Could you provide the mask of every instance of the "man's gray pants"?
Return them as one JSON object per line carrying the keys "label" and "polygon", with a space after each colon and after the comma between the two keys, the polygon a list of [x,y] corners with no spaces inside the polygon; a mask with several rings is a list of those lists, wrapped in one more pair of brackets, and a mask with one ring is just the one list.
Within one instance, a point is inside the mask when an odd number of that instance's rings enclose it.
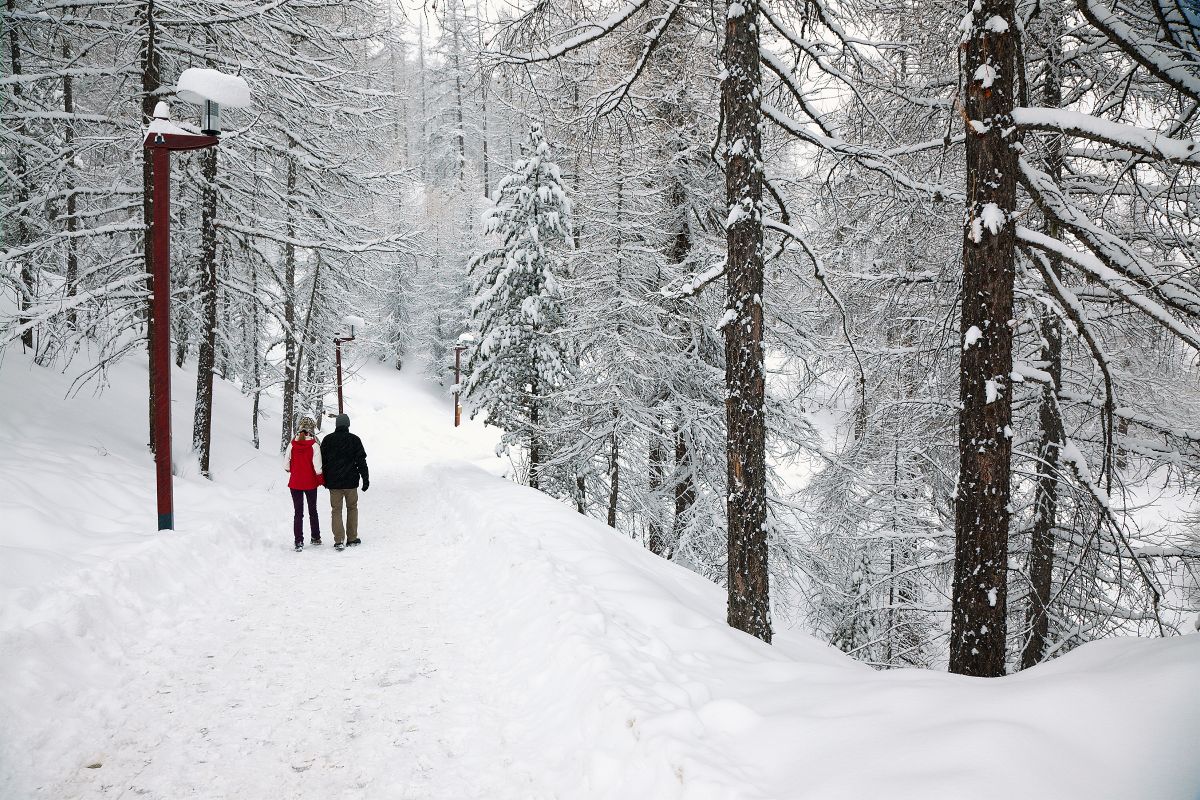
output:
{"label": "man's gray pants", "polygon": [[[348,489],[329,489],[332,512],[332,525],[335,544],[350,543],[358,541],[358,488]],[[343,525],[342,508],[344,502],[346,509],[346,519]]]}

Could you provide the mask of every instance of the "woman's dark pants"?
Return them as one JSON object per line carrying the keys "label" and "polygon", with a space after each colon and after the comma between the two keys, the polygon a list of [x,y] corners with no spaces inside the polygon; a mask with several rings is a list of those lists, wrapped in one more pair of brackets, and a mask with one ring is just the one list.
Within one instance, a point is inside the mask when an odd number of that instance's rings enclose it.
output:
{"label": "woman's dark pants", "polygon": [[317,511],[317,489],[307,490],[290,489],[294,507],[294,531],[295,543],[298,547],[303,544],[303,511],[304,499],[307,499],[311,534],[311,539],[320,540],[319,518]]}

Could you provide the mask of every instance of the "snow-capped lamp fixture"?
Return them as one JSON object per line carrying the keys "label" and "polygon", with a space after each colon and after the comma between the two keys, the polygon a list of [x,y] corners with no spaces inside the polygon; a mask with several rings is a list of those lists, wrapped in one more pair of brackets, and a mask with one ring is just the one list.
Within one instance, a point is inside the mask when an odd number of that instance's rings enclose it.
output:
{"label": "snow-capped lamp fixture", "polygon": [[357,331],[365,326],[365,321],[360,317],[353,315],[347,315],[342,320],[344,328],[346,341],[351,341],[355,339]]}
{"label": "snow-capped lamp fixture", "polygon": [[181,100],[201,107],[201,133],[211,136],[219,136],[221,132],[221,105],[233,108],[248,108],[251,102],[248,84],[240,76],[228,75],[215,69],[199,68],[188,68],[183,71],[178,80],[175,93]]}
{"label": "snow-capped lamp fixture", "polygon": [[358,316],[349,315],[343,318],[344,334],[333,339],[335,346],[336,378],[337,383],[338,415],[344,413],[344,405],[341,348],[342,344],[355,341],[356,331],[364,326],[365,322]]}
{"label": "snow-capped lamp fixture", "polygon": [[219,144],[221,105],[244,109],[250,105],[249,89],[244,79],[209,69],[189,68],[182,73],[175,88],[175,95],[186,102],[203,106],[202,133],[197,134],[171,122],[169,104],[163,100],[156,103],[152,119],[146,128],[143,144],[151,164],[152,188],[151,204],[153,216],[149,232],[152,250],[151,339],[151,377],[152,433],[155,443],[156,492],[159,530],[174,530],[174,519],[171,426],[170,259],[170,154],[174,151],[202,150]]}

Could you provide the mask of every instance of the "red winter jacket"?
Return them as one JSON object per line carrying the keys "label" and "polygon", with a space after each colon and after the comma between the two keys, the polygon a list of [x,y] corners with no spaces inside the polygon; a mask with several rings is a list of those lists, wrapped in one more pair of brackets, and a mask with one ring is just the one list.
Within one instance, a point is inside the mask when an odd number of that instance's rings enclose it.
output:
{"label": "red winter jacket", "polygon": [[285,450],[284,458],[285,470],[290,471],[289,488],[297,490],[313,490],[323,484],[321,452],[315,439],[294,439]]}

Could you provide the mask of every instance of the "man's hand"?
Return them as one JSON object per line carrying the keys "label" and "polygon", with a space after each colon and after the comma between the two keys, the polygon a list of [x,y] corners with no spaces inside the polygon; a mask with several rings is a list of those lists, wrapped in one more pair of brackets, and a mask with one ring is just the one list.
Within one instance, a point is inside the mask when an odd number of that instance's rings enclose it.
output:
{"label": "man's hand", "polygon": [[362,485],[362,489],[365,493],[369,488],[369,479],[364,479]]}

